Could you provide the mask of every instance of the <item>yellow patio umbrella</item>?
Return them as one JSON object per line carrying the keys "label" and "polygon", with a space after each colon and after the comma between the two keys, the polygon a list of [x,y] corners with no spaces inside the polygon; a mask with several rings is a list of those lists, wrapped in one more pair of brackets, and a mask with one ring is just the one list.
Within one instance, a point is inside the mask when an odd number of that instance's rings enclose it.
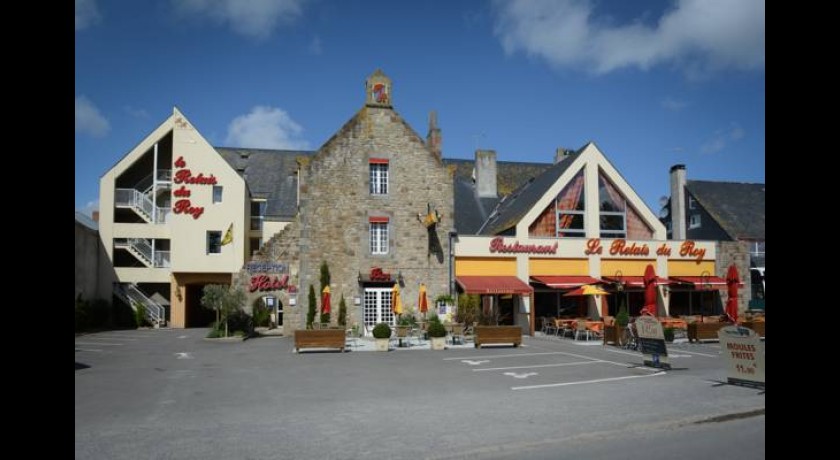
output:
{"label": "yellow patio umbrella", "polygon": [[402,305],[401,301],[400,294],[399,284],[395,284],[393,288],[392,295],[392,309],[393,313],[397,315],[401,315],[403,310],[402,309]]}
{"label": "yellow patio umbrella", "polygon": [[584,285],[577,289],[568,292],[562,295],[565,296],[573,296],[596,295],[609,295],[610,293],[594,285]]}

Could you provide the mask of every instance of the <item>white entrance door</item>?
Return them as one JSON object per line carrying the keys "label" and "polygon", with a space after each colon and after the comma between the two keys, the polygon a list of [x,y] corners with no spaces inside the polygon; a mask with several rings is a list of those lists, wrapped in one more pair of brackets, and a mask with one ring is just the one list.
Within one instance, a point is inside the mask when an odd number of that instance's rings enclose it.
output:
{"label": "white entrance door", "polygon": [[392,326],[394,325],[394,315],[391,309],[391,304],[392,288],[366,288],[364,291],[364,322],[369,335],[375,325],[381,322],[384,322]]}

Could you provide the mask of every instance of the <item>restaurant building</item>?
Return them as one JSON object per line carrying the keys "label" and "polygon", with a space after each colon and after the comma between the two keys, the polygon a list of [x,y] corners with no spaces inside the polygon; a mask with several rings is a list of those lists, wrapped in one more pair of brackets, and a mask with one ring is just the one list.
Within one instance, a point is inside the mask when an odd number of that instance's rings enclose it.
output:
{"label": "restaurant building", "polygon": [[[522,326],[524,332],[533,334],[537,317],[566,315],[598,318],[616,313],[619,300],[627,302],[631,316],[638,315],[643,305],[643,276],[648,265],[652,265],[658,277],[657,314],[720,314],[722,310],[720,290],[726,287],[723,275],[731,259],[739,257],[715,241],[667,240],[664,226],[593,142],[576,151],[558,149],[554,163],[538,175],[526,180],[508,195],[497,197],[495,151],[476,152],[474,182],[456,177],[456,212],[468,205],[482,207],[476,212],[456,214],[457,237],[454,246],[455,257],[454,274],[459,292],[482,295],[482,307],[497,307],[503,322]],[[564,296],[585,284],[598,284],[611,295]]]}
{"label": "restaurant building", "polygon": [[[572,313],[596,317],[616,311],[618,297],[627,300],[632,315],[641,308],[641,278],[650,263],[660,278],[658,313],[719,311],[729,251],[712,241],[667,240],[665,228],[593,142],[576,151],[558,149],[554,163],[497,162],[495,151],[477,150],[474,161],[442,159],[442,133],[432,112],[425,140],[395,111],[391,80],[377,69],[364,83],[364,105],[316,151],[289,151],[212,146],[178,108],[105,174],[100,181],[99,235],[114,272],[114,295],[130,304],[145,304],[154,322],[175,327],[207,326],[215,316],[199,304],[204,286],[213,282],[241,287],[248,295],[246,312],[261,301],[272,307],[286,333],[305,327],[310,285],[320,298],[320,265],[327,262],[331,275],[332,323],[336,323],[340,298],[345,297],[348,321],[371,328],[377,322],[394,322],[391,306],[393,288],[399,285],[406,312],[416,312],[419,288],[425,284],[430,301],[442,294],[478,293],[485,305],[499,306],[503,322],[521,325],[525,333],[533,333],[536,317]],[[594,282],[611,292],[609,296],[569,297],[562,294]]]}

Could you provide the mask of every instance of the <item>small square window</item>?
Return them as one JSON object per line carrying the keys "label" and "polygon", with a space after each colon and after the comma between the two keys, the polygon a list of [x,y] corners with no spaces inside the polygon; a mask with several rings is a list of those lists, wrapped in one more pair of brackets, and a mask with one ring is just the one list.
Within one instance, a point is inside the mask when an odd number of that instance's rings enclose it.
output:
{"label": "small square window", "polygon": [[688,207],[693,210],[697,208],[696,204],[696,200],[689,196],[688,199]]}
{"label": "small square window", "polygon": [[221,252],[222,231],[207,231],[207,254],[217,254]]}
{"label": "small square window", "polygon": [[701,227],[701,216],[698,214],[694,214],[690,216],[689,224],[689,228],[692,229]]}
{"label": "small square window", "polygon": [[221,186],[216,186],[214,185],[212,189],[212,195],[213,193],[212,202],[215,203],[221,203],[222,201],[223,191],[223,187]]}

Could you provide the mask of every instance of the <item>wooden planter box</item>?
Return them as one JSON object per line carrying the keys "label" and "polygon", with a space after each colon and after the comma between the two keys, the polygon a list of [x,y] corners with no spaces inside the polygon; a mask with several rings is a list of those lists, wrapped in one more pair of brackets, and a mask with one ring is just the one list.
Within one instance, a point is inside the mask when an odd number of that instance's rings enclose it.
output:
{"label": "wooden planter box", "polygon": [[346,342],[346,334],[344,330],[340,329],[323,329],[321,330],[296,330],[294,335],[295,343],[295,349],[299,352],[301,348],[337,348],[343,353]]}
{"label": "wooden planter box", "polygon": [[760,337],[765,337],[765,321],[744,321],[741,326],[754,330]]}
{"label": "wooden planter box", "polygon": [[474,329],[475,336],[474,341],[476,349],[481,347],[481,345],[490,344],[499,344],[512,343],[514,347],[520,346],[522,342],[522,328],[519,326],[476,326]]}
{"label": "wooden planter box", "polygon": [[727,322],[703,323],[696,323],[689,323],[687,331],[689,342],[704,340],[717,340],[718,338],[717,331],[723,327],[733,325]]}
{"label": "wooden planter box", "polygon": [[616,325],[605,325],[604,328],[603,341],[604,345],[611,343],[619,348],[622,344],[621,343],[623,332],[626,327],[620,327]]}

